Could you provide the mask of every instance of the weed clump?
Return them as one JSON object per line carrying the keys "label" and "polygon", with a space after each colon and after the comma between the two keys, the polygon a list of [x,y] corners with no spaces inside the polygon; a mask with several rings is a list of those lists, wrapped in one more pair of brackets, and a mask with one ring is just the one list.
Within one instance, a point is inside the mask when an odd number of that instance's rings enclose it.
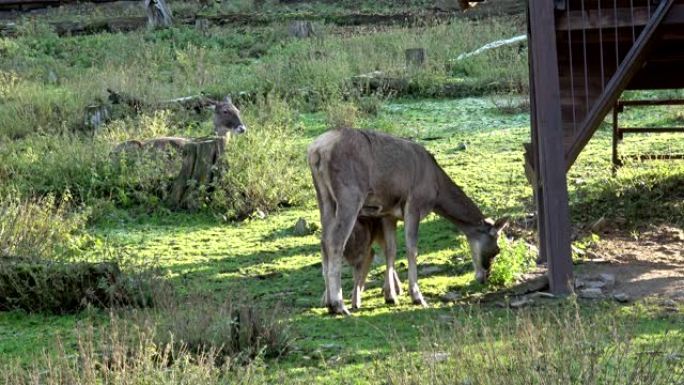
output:
{"label": "weed clump", "polygon": [[70,196],[65,194],[59,202],[52,194],[45,197],[28,200],[21,200],[11,196],[0,198],[0,257],[21,255],[39,258],[51,258],[68,255],[77,245],[74,239],[74,235],[83,230],[88,217],[88,212],[70,210],[69,204]]}
{"label": "weed clump", "polygon": [[504,243],[499,254],[495,259],[492,265],[489,278],[489,284],[495,286],[505,286],[512,283],[522,274],[534,266],[535,257],[526,243],[522,241],[509,242],[505,240],[499,241]]}
{"label": "weed clump", "polygon": [[98,326],[88,323],[81,325],[77,331],[76,352],[68,353],[64,341],[59,340],[49,345],[51,351],[34,359],[34,365],[24,366],[9,362],[0,363],[0,383],[19,385],[41,384],[64,385],[72,384],[93,385],[155,384],[159,385],[190,384],[216,385],[237,383],[244,384],[264,384],[262,369],[256,365],[236,365],[228,360],[222,365],[217,365],[217,350],[209,349],[199,354],[193,353],[184,348],[178,348],[172,345],[159,345],[155,338],[157,332],[154,325],[150,323],[137,324],[117,316],[112,316],[107,325]]}
{"label": "weed clump", "polygon": [[15,310],[19,309],[29,312],[60,314],[75,313],[88,307],[107,308],[126,305],[137,306],[151,305],[151,290],[148,286],[155,280],[151,276],[132,276],[124,274],[117,263],[111,262],[89,263],[73,263],[57,261],[50,261],[28,258],[17,258],[3,257],[0,261],[0,311]]}
{"label": "weed clump", "polygon": [[211,351],[218,363],[222,363],[227,361],[246,362],[257,357],[270,358],[278,357],[287,352],[293,339],[289,329],[283,320],[283,309],[278,306],[269,308],[250,302],[231,297],[219,304],[209,298],[194,297],[184,301],[172,302],[163,307],[154,317],[156,328],[155,342],[161,346],[171,346],[175,351],[184,350],[196,355],[201,355]]}
{"label": "weed clump", "polygon": [[602,314],[582,315],[579,310],[565,309],[555,312],[543,311],[535,312],[511,313],[503,317],[497,316],[497,322],[486,322],[483,316],[465,315],[447,326],[435,328],[425,337],[426,347],[422,355],[408,355],[398,366],[387,369],[388,383],[397,384],[479,384],[483,385],[548,384],[591,385],[610,384],[666,385],[682,383],[684,376],[681,363],[684,339],[680,333],[647,337],[632,328],[631,316],[614,317]]}

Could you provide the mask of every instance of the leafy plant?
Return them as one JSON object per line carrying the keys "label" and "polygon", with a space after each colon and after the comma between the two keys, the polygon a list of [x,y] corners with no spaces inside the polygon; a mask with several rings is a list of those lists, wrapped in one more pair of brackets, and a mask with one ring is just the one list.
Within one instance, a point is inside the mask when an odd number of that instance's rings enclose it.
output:
{"label": "leafy plant", "polygon": [[494,286],[505,286],[514,282],[520,275],[534,266],[535,256],[528,246],[523,240],[509,241],[501,237],[500,242],[500,253],[495,259],[492,265],[488,282]]}

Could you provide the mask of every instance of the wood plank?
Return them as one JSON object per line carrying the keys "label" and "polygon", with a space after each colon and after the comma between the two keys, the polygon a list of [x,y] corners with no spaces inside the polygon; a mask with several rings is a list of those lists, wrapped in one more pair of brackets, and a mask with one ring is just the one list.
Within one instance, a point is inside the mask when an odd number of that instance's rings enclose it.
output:
{"label": "wood plank", "polygon": [[535,156],[538,186],[535,196],[539,213],[539,234],[541,258],[547,260],[549,268],[550,291],[557,295],[566,295],[573,292],[572,277],[572,265],[570,245],[570,228],[567,185],[564,163],[563,132],[561,120],[560,91],[555,35],[551,33],[554,29],[554,3],[550,1],[538,0],[528,2],[530,82],[532,89],[532,140]]}
{"label": "wood plank", "polygon": [[684,105],[684,100],[679,99],[657,100],[621,100],[617,102],[618,107],[627,106],[653,106],[674,105]]}
{"label": "wood plank", "polygon": [[618,128],[621,133],[684,133],[684,127],[629,127],[627,128]]}
{"label": "wood plank", "polygon": [[587,117],[582,124],[576,140],[566,155],[567,162],[566,169],[570,168],[580,153],[605,117],[607,113],[613,106],[617,99],[644,62],[647,50],[653,42],[656,31],[663,21],[674,3],[674,0],[662,0],[650,21],[646,26],[616,72],[608,83],[599,100],[595,103]]}
{"label": "wood plank", "polygon": [[[595,9],[587,10],[583,11],[579,10],[575,10],[568,12],[562,12],[559,16],[556,29],[560,31],[574,30],[609,29],[637,26],[645,26],[651,17],[655,14],[654,10],[649,11],[647,7],[634,7],[633,11],[629,8],[620,8],[615,12],[611,9],[607,9],[599,11]],[[676,4],[672,9],[669,15],[663,21],[665,25],[669,25],[684,24],[684,4]]]}

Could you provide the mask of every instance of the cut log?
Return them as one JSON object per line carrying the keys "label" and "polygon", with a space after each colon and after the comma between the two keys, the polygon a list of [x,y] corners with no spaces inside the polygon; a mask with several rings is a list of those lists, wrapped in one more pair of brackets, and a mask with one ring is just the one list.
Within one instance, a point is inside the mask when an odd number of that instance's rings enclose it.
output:
{"label": "cut log", "polygon": [[199,206],[199,194],[202,186],[207,186],[219,177],[220,167],[218,167],[225,145],[225,138],[216,137],[208,139],[191,142],[185,145],[182,152],[183,160],[180,172],[174,181],[168,199],[168,204],[177,209],[197,209]]}
{"label": "cut log", "polygon": [[210,25],[211,25],[208,19],[204,18],[197,18],[195,22],[195,29],[199,31],[202,35],[207,36],[208,36]]}

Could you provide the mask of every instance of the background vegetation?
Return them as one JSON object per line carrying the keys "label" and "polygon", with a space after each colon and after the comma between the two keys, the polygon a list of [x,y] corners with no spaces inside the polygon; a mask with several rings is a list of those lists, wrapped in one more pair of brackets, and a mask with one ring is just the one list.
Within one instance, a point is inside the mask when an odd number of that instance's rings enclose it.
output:
{"label": "background vegetation", "polygon": [[[396,308],[383,305],[381,291],[384,266],[373,265],[362,311],[344,319],[326,317],[318,304],[324,283],[320,277],[319,230],[303,235],[292,228],[299,217],[315,225],[318,214],[304,157],[307,143],[330,127],[349,126],[380,130],[416,140],[427,147],[454,180],[492,217],[511,215],[519,225],[532,210],[531,193],[524,178],[522,144],[529,139],[526,48],[517,46],[498,49],[460,62],[453,59],[486,43],[525,31],[521,16],[471,21],[461,19],[416,25],[346,28],[315,22],[318,35],[308,40],[288,37],[286,22],[234,28],[179,26],[171,29],[58,37],[47,22],[81,16],[64,8],[18,20],[18,36],[0,40],[0,264],[19,256],[63,263],[114,261],[135,290],[155,305],[151,310],[112,305],[104,312],[80,301],[76,314],[54,315],[42,308],[0,312],[0,379],[9,384],[45,384],[310,383],[479,383],[676,384],[682,382],[682,310],[668,312],[649,302],[623,307],[607,303],[560,301],[519,313],[484,305],[444,305],[439,299],[447,292],[474,296],[510,284],[531,265],[534,255],[525,238],[505,240],[489,286],[474,282],[466,239],[438,217],[430,215],[421,226],[421,288],[432,307],[418,310],[403,299]],[[112,159],[110,152],[120,141],[168,135],[199,137],[211,133],[210,112],[113,106],[111,121],[94,131],[83,124],[85,105],[106,102],[108,88],[139,97],[150,103],[203,92],[216,96],[233,94],[250,132],[229,141],[221,179],[201,194],[197,212],[174,212],[164,204],[165,188],[174,172],[146,158],[134,163]],[[609,130],[600,130],[569,174],[574,224],[584,225],[604,216],[623,219],[625,228],[637,232],[646,222],[684,226],[683,165],[675,162],[628,163],[615,176],[610,172]],[[176,12],[269,12],[286,21],[285,15],[350,13],[355,7],[376,13],[414,11],[426,6],[423,2],[317,2],[279,7],[247,1],[205,5],[171,2]],[[684,146],[673,134],[625,138],[625,153],[682,153]],[[650,110],[628,110],[625,121],[633,125],[681,125],[682,109],[663,107]],[[351,78],[374,71],[407,82],[402,92],[368,92]],[[406,68],[404,49],[424,46],[429,58],[424,68]],[[350,272],[344,271],[345,294],[350,292]],[[400,258],[398,271],[405,281],[406,263]],[[142,272],[149,285],[136,284]],[[108,17],[95,11],[89,17]]]}

